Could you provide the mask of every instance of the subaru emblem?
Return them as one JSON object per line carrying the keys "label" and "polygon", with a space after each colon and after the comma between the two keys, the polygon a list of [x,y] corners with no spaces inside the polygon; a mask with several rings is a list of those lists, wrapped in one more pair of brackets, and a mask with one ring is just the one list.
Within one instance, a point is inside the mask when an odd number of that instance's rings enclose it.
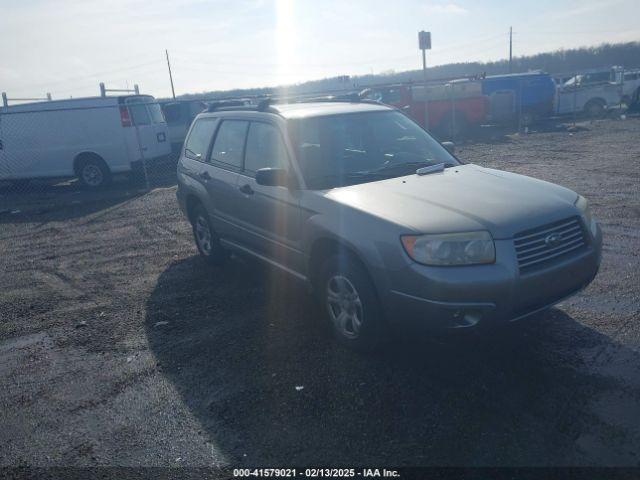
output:
{"label": "subaru emblem", "polygon": [[558,233],[552,233],[547,236],[546,237],[544,241],[547,246],[550,247],[554,247],[558,245],[562,240],[562,235]]}

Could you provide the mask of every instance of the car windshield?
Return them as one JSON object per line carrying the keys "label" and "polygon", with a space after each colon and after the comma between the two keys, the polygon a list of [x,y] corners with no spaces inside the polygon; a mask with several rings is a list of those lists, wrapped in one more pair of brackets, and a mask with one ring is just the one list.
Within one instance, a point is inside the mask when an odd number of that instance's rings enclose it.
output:
{"label": "car windshield", "polygon": [[313,189],[326,189],[408,175],[423,167],[440,164],[448,167],[460,164],[446,149],[405,115],[397,111],[380,111],[298,119],[290,120],[289,131],[299,165],[308,188]]}

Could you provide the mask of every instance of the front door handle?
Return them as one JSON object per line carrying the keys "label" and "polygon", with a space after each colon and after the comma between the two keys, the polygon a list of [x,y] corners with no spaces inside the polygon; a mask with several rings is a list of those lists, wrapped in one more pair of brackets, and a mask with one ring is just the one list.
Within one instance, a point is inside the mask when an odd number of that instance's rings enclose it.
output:
{"label": "front door handle", "polygon": [[210,174],[206,171],[204,171],[199,174],[199,176],[200,178],[206,180],[210,180],[211,178]]}
{"label": "front door handle", "polygon": [[246,184],[242,186],[239,189],[243,194],[247,195],[251,195],[255,192],[249,184]]}

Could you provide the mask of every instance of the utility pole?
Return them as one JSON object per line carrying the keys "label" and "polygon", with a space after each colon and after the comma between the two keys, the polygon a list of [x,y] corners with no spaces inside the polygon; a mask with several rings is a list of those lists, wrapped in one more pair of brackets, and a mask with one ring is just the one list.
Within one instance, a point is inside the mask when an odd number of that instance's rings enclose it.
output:
{"label": "utility pole", "polygon": [[168,50],[165,50],[168,68],[171,86],[173,99],[175,99],[175,93],[173,81],[172,76],[171,68],[169,59]]}
{"label": "utility pole", "polygon": [[431,48],[431,36],[430,32],[420,31],[419,34],[419,47],[422,52],[423,73],[424,89],[424,129],[428,131],[429,129],[428,103],[427,90],[426,50]]}
{"label": "utility pole", "polygon": [[512,27],[510,27],[509,36],[509,73],[512,73]]}

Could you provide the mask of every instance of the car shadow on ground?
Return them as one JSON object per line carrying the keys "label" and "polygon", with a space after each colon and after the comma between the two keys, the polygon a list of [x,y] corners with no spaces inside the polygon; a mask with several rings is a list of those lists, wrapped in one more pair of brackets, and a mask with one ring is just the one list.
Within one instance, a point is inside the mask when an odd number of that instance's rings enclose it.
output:
{"label": "car shadow on ground", "polygon": [[116,176],[111,184],[103,188],[92,190],[82,186],[77,180],[55,181],[41,181],[36,180],[23,184],[0,183],[0,223],[17,223],[44,221],[61,221],[85,216],[109,208],[145,194],[152,189],[169,187],[176,184],[175,172],[149,175],[148,184],[143,177],[133,179],[126,176]]}
{"label": "car shadow on ground", "polygon": [[[162,373],[170,380],[201,424],[213,448],[223,453],[231,465],[505,465],[566,465],[575,461],[578,438],[594,422],[587,407],[596,394],[621,388],[615,383],[589,369],[592,353],[610,347],[611,340],[556,309],[513,328],[481,334],[422,336],[411,341],[397,341],[377,355],[360,355],[345,350],[333,341],[317,304],[300,285],[249,260],[234,260],[221,268],[208,268],[200,258],[192,257],[172,264],[161,274],[147,304],[146,327],[149,344]],[[630,352],[629,360],[640,365],[639,355]]]}

